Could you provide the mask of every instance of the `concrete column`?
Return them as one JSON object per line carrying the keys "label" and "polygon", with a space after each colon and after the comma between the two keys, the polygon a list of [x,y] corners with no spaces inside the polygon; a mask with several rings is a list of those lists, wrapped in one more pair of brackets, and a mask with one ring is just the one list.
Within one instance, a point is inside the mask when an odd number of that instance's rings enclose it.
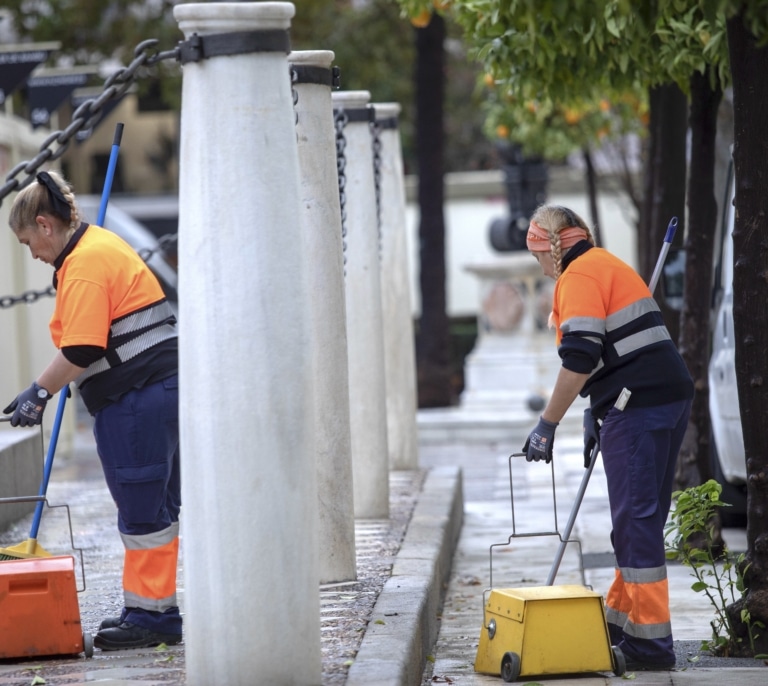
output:
{"label": "concrete column", "polygon": [[321,583],[356,579],[356,562],[346,323],[340,205],[337,179],[336,146],[331,95],[331,69],[334,53],[330,51],[298,51],[288,55],[295,74],[294,87],[299,97],[296,103],[302,231],[302,239],[311,258],[307,266],[310,285],[315,416],[316,420],[314,445],[317,471],[318,505],[319,574]]}
{"label": "concrete column", "polygon": [[[320,622],[316,536],[316,473],[314,457],[313,397],[307,266],[299,207],[299,163],[286,42],[284,49],[217,56],[204,47],[205,60],[183,64],[179,206],[181,443],[183,496],[182,522],[184,541],[186,676],[190,686],[273,684],[317,684],[321,683]],[[269,31],[287,35],[295,8],[290,2],[177,4],[173,12],[185,37],[224,34],[223,47],[236,45],[235,33]]]}
{"label": "concrete column", "polygon": [[342,91],[332,93],[333,106],[346,122],[344,133],[346,143],[344,159],[346,230],[346,298],[349,369],[351,440],[352,446],[355,516],[363,518],[387,518],[389,514],[388,454],[379,249],[379,241],[373,168],[373,154],[370,127],[370,93],[366,91]]}
{"label": "concrete column", "polygon": [[376,103],[374,107],[380,142],[380,211],[381,233],[381,277],[389,465],[393,469],[418,469],[418,445],[416,371],[413,319],[411,311],[410,272],[408,263],[405,212],[406,204],[403,167],[398,118],[401,108],[398,103]]}

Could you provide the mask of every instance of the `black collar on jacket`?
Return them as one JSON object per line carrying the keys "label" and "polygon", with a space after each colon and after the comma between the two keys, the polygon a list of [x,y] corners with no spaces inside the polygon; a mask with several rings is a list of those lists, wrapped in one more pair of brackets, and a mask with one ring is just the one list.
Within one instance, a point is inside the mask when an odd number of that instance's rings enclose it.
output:
{"label": "black collar on jacket", "polygon": [[570,263],[574,261],[575,259],[594,247],[588,240],[585,239],[578,242],[570,248],[562,260],[562,268],[563,272],[566,270]]}
{"label": "black collar on jacket", "polygon": [[56,289],[58,284],[57,272],[62,266],[66,258],[72,251],[82,237],[89,225],[83,221],[70,239],[62,251],[54,261],[53,265],[55,270],[54,272],[52,281],[54,289]]}

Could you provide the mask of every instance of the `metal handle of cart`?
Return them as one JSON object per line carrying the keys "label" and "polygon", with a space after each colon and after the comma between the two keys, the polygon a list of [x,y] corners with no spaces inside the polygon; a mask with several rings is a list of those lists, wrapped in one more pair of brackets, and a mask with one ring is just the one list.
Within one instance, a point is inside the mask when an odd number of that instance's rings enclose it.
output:
{"label": "metal handle of cart", "polygon": [[[554,469],[554,459],[550,463],[550,467],[553,509],[553,530],[526,532],[518,532],[517,528],[513,471],[512,463],[514,459],[526,457],[526,453],[512,453],[508,459],[510,487],[510,500],[512,516],[512,533],[505,543],[492,544],[489,551],[490,565],[490,572],[489,577],[490,587],[483,592],[483,603],[485,604],[487,594],[494,588],[493,579],[493,556],[494,548],[508,547],[513,539],[552,536],[558,537],[560,542],[558,551],[549,574],[547,585],[553,585],[567,543],[574,543],[578,549],[579,559],[583,558],[580,539],[571,537],[577,511],[573,511],[563,532],[559,530],[557,511],[557,500]],[[582,482],[577,499],[577,503],[581,501],[589,479],[586,477]],[[589,470],[590,474],[596,459],[597,451],[594,450]],[[583,567],[581,563],[580,570],[583,585],[587,586]]]}
{"label": "metal handle of cart", "polygon": [[50,504],[45,496],[13,496],[0,498],[0,504],[36,503],[43,502],[48,507],[52,509],[57,508],[64,508],[66,512],[70,538],[71,550],[78,554],[80,561],[80,575],[82,583],[82,587],[77,589],[78,593],[86,590],[86,584],[84,570],[84,559],[83,550],[75,546],[74,542],[70,508],[67,504]]}

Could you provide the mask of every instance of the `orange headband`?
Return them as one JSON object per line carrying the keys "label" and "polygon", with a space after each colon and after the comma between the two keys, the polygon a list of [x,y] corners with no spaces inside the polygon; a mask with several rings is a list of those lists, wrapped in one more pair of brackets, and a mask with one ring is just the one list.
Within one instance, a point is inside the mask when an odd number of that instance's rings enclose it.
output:
{"label": "orange headband", "polygon": [[[531,220],[527,236],[527,246],[530,251],[535,252],[536,251],[547,252],[551,251],[551,245],[549,233],[535,222]],[[587,231],[580,227],[567,227],[559,232],[561,247],[564,249],[568,249],[580,241],[588,239]]]}

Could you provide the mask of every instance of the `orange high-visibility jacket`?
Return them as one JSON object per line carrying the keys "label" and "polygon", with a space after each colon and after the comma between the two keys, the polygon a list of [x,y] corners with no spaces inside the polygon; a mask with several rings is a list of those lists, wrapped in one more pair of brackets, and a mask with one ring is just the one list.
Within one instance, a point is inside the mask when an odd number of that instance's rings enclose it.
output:
{"label": "orange high-visibility jacket", "polygon": [[615,402],[624,387],[631,391],[629,406],[642,407],[661,405],[693,397],[693,383],[685,365],[664,324],[661,313],[647,286],[632,268],[607,251],[582,242],[573,248],[564,261],[564,270],[555,285],[553,315],[557,330],[558,352],[566,369],[590,375],[581,393],[582,397],[590,397],[592,413],[601,419]]}
{"label": "orange high-visibility jacket", "polygon": [[68,245],[55,274],[57,288],[55,309],[50,322],[50,331],[54,344],[59,348],[78,346],[93,346],[104,349],[104,355],[90,364],[77,381],[83,399],[91,414],[128,391],[165,378],[177,370],[177,331],[175,317],[156,278],[132,247],[112,232],[97,226],[82,224]]}

